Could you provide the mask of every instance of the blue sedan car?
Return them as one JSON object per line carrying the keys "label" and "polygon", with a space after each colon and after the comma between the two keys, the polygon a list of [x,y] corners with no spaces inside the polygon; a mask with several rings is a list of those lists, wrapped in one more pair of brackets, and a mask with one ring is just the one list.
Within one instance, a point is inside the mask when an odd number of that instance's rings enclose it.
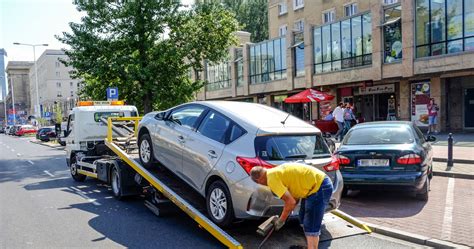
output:
{"label": "blue sedan car", "polygon": [[430,180],[432,177],[432,148],[429,142],[435,141],[435,137],[430,136],[425,137],[418,127],[409,122],[397,121],[385,121],[383,122],[374,122],[359,124],[352,128],[346,135],[336,153],[340,164],[340,170],[343,176],[345,189],[343,194],[347,194],[348,189],[389,189],[413,192],[418,199],[427,200],[430,187]]}

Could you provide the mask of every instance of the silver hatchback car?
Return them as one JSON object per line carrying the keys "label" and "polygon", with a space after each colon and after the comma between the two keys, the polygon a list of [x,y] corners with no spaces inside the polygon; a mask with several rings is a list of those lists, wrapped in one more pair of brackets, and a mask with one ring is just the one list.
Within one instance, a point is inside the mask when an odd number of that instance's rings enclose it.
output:
{"label": "silver hatchback car", "polygon": [[204,101],[184,104],[165,111],[148,113],[140,122],[138,138],[140,161],[146,167],[152,167],[157,161],[170,170],[206,198],[207,210],[210,218],[217,224],[221,226],[229,225],[234,219],[249,219],[281,214],[284,202],[274,196],[268,188],[254,183],[249,176],[251,168],[258,165],[266,167],[275,167],[283,163],[293,161],[303,161],[324,171],[333,180],[334,192],[327,210],[331,210],[339,207],[343,184],[337,159],[332,155],[320,131],[313,126],[293,116],[274,108],[260,104],[229,101]]}

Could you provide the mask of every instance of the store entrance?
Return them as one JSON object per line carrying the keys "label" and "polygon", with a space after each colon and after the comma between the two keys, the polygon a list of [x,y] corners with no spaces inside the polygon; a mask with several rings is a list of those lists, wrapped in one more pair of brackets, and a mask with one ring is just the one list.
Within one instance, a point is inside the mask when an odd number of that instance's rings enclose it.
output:
{"label": "store entrance", "polygon": [[394,95],[389,93],[383,93],[379,94],[365,95],[359,96],[358,100],[356,104],[357,116],[362,118],[365,122],[389,120],[389,113],[394,115],[395,102]]}
{"label": "store entrance", "polygon": [[464,102],[464,127],[467,128],[474,128],[474,88],[469,88],[471,89],[465,89]]}

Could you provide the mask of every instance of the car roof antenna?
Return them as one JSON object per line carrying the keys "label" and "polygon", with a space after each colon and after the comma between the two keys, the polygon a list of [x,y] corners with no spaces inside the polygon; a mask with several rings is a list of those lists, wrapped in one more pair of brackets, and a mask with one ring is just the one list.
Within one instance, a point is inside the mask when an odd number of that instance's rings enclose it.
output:
{"label": "car roof antenna", "polygon": [[281,121],[282,124],[285,125],[285,123],[291,114],[289,112],[287,116],[283,121]]}

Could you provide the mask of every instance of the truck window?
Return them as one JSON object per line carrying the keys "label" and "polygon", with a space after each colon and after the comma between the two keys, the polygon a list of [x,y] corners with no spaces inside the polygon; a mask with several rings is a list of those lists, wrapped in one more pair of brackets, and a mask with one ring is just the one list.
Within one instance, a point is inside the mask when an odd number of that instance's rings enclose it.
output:
{"label": "truck window", "polygon": [[66,129],[66,133],[67,135],[65,136],[68,136],[71,132],[73,128],[74,120],[74,114],[70,114],[68,118],[68,120]]}
{"label": "truck window", "polygon": [[122,112],[97,112],[95,113],[94,114],[94,118],[95,122],[100,122],[101,117],[102,118],[115,117],[124,117],[124,113]]}

